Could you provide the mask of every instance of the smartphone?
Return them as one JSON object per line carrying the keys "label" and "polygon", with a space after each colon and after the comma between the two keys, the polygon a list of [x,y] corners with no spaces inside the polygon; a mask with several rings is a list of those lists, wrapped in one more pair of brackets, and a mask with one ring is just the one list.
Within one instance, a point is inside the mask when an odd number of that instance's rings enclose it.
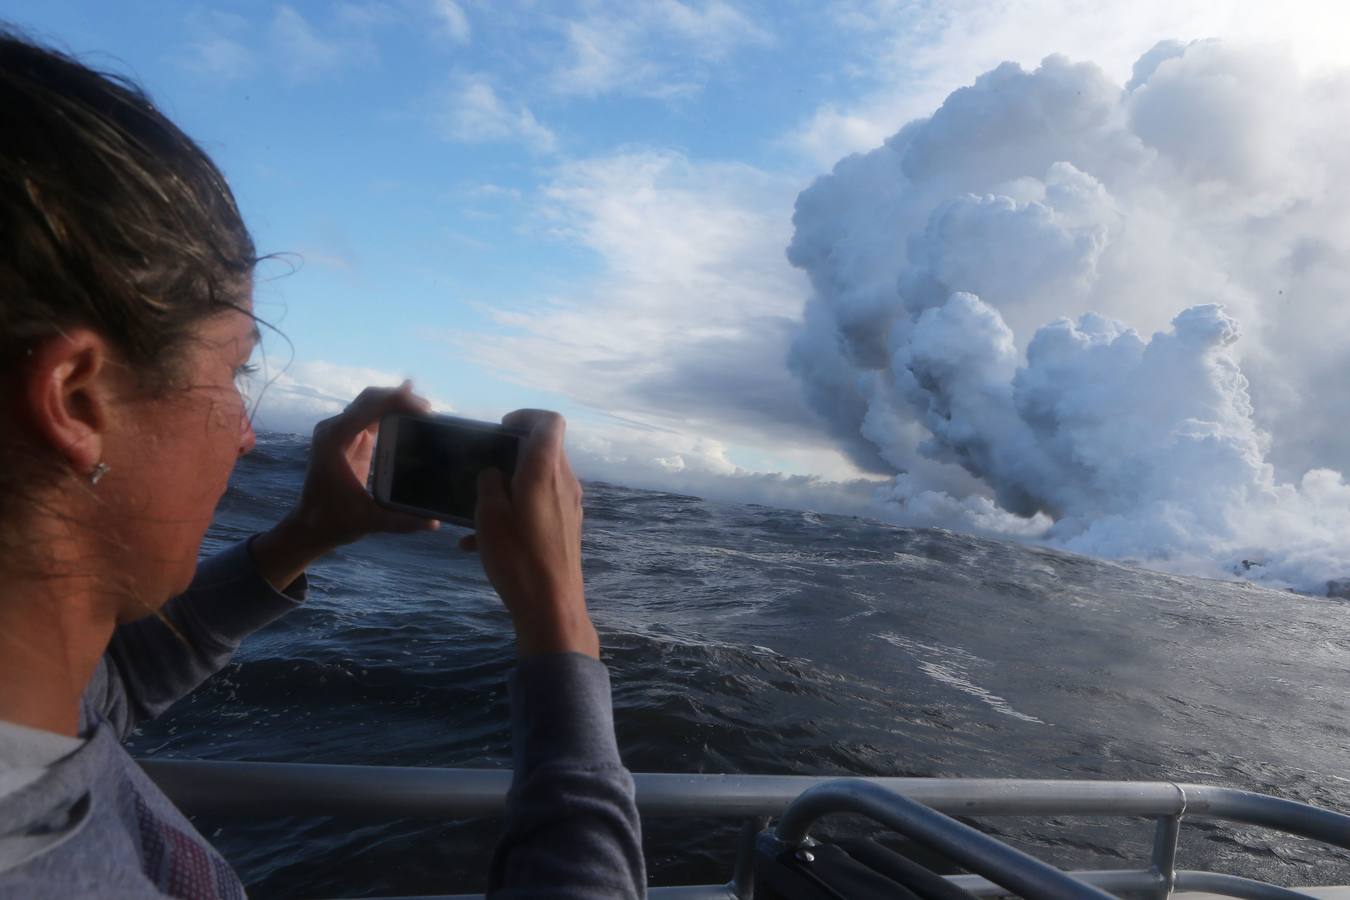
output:
{"label": "smartphone", "polygon": [[511,480],[526,430],[454,417],[395,413],[381,419],[375,455],[373,489],[375,501],[389,508],[472,528],[477,500],[477,479],[481,471],[492,466],[501,470]]}

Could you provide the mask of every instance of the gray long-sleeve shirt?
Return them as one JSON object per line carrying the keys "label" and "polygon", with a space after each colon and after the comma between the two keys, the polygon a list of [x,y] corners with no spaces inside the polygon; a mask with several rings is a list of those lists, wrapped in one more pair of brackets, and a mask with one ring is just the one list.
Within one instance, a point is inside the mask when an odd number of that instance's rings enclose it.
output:
{"label": "gray long-sleeve shirt", "polygon": [[[226,664],[244,637],[294,608],[304,598],[304,578],[280,594],[257,573],[245,541],[201,563],[191,588],[163,609],[172,629],[154,617],[119,627],[82,697],[80,727],[83,742],[59,759],[43,758],[72,748],[51,736],[0,723],[0,792],[0,897],[239,898],[245,894],[236,874],[130,758],[121,743],[137,722],[159,714]],[[502,897],[644,897],[645,878],[631,778],[620,762],[614,740],[607,673],[599,662],[575,654],[528,659],[514,672],[511,683],[516,774],[506,814],[507,828],[492,862],[490,893]]]}
{"label": "gray long-sleeve shirt", "polygon": [[632,776],[621,763],[615,738],[608,672],[599,661],[579,654],[563,654],[523,660],[511,677],[514,777],[506,808],[506,830],[491,861],[489,897],[515,899],[544,897],[573,899],[646,897],[645,872]]}

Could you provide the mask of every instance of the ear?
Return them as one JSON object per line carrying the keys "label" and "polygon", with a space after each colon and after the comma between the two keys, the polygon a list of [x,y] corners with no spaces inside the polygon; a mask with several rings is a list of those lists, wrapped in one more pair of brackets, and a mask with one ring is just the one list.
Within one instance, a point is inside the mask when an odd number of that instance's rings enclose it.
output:
{"label": "ear", "polygon": [[34,347],[27,365],[19,399],[21,415],[26,418],[37,439],[46,443],[51,450],[64,456],[76,473],[87,474],[102,460],[111,420],[111,399],[112,349],[105,339],[87,328],[77,328],[51,338]]}

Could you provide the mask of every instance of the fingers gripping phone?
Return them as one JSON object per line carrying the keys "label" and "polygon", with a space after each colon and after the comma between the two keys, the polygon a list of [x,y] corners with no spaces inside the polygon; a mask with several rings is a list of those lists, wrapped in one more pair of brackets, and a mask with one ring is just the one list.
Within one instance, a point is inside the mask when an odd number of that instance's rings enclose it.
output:
{"label": "fingers gripping phone", "polygon": [[477,479],[482,470],[495,467],[501,470],[510,482],[526,431],[495,424],[445,416],[424,416],[395,413],[381,419],[375,458],[373,488],[375,500],[385,507],[472,528],[477,500]]}

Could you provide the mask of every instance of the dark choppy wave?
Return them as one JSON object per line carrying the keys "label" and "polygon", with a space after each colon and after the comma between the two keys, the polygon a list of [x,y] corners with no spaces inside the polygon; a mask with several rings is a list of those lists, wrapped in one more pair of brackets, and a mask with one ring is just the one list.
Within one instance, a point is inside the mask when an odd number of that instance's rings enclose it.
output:
{"label": "dark choppy wave", "polygon": [[[618,736],[630,768],[646,771],[1172,779],[1231,785],[1349,809],[1350,612],[1340,603],[1231,583],[1168,576],[1060,553],[931,530],[900,529],[857,519],[710,502],[594,483],[587,486],[585,546],[589,596],[614,679]],[[488,767],[510,765],[505,677],[513,661],[508,619],[471,558],[457,551],[450,530],[407,538],[377,537],[335,554],[313,569],[310,603],[251,640],[229,668],[134,739],[137,754],[223,759]],[[240,870],[255,896],[350,896],[481,890],[495,826],[474,822],[279,820],[198,823]],[[1350,882],[1350,857],[1252,829],[1189,826],[1183,837],[1184,862],[1295,883]],[[263,527],[281,514],[299,487],[305,444],[270,436],[240,466],[208,540],[215,546]],[[1145,824],[1001,820],[987,822],[997,833],[1063,865],[1104,867],[1146,858],[1149,830]],[[656,884],[720,881],[730,872],[732,826],[706,822],[648,822],[648,856]]]}

